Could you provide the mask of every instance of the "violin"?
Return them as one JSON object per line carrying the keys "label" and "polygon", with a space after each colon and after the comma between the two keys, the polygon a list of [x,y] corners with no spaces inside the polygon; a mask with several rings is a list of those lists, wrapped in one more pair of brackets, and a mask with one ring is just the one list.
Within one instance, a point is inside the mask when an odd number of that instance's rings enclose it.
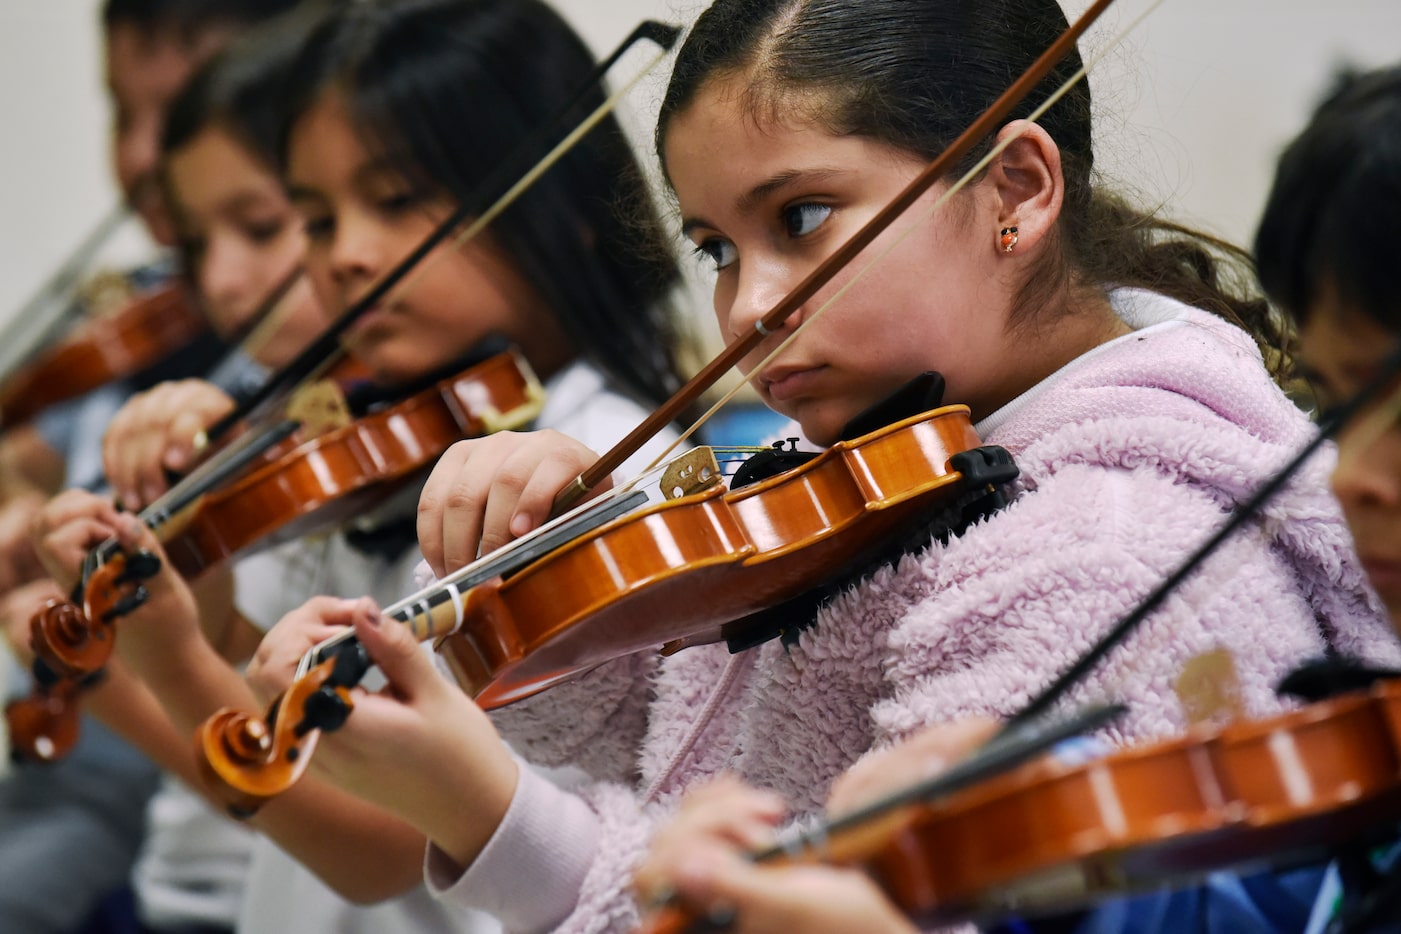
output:
{"label": "violin", "polygon": [[[1393,834],[1401,813],[1401,681],[1391,680],[1269,718],[1189,731],[1186,735],[1078,764],[1045,757],[936,800],[865,809],[870,817],[804,834],[802,840],[763,854],[762,862],[822,862],[864,868],[902,911],[921,924],[1016,915],[1034,916],[1068,910],[1102,898],[1236,866],[1324,859],[1332,848]],[[669,906],[642,928],[648,934],[680,934],[705,921],[680,906]]]}
{"label": "violin", "polygon": [[[777,475],[728,491],[711,471],[688,465],[663,485],[683,491],[686,472],[699,478],[700,489],[634,511],[629,504],[643,492],[607,500],[602,505],[512,544],[385,611],[385,615],[411,627],[419,640],[434,639],[461,686],[488,710],[539,692],[612,659],[667,643],[694,644],[722,639],[752,641],[768,613],[845,570],[866,569],[882,546],[928,525],[932,513],[960,512],[1017,476],[1007,452],[981,443],[964,405],[949,405],[922,412],[836,445]],[[308,654],[295,682],[262,720],[232,709],[218,712],[200,728],[197,743],[202,766],[236,814],[245,815],[301,777],[318,731],[339,728],[351,709],[349,691],[370,667],[363,651],[349,634],[328,640]],[[609,509],[630,510],[610,519]]]}
{"label": "violin", "polygon": [[191,343],[207,330],[207,323],[190,302],[183,286],[169,285],[129,302],[117,311],[92,318],[39,357],[0,382],[0,424],[7,428],[29,421],[48,407],[79,397],[110,382],[140,373]]}
{"label": "violin", "polygon": [[61,679],[49,684],[41,684],[26,697],[14,699],[7,704],[5,714],[10,743],[10,756],[17,761],[51,762],[63,758],[78,741],[80,729],[80,709],[76,700],[82,688],[77,680]]}
{"label": "violin", "polygon": [[[397,483],[434,462],[451,444],[463,438],[521,426],[534,419],[543,403],[544,391],[523,358],[513,351],[497,354],[402,401],[373,412],[340,429],[300,443],[281,456],[248,472],[235,471],[215,488],[159,501],[142,514],[164,545],[173,566],[190,579],[222,561],[269,543],[273,532],[301,536],[341,523],[398,489]],[[79,586],[81,610],[56,600],[33,620],[33,646],[37,656],[61,675],[84,675],[100,669],[112,652],[111,624],[144,601],[138,582],[156,573],[155,559],[99,547]]]}
{"label": "violin", "polygon": [[497,354],[402,401],[368,413],[345,426],[306,441],[282,456],[205,495],[196,504],[165,521],[162,539],[169,560],[188,580],[253,548],[308,535],[339,525],[365,512],[398,488],[400,482],[432,464],[456,441],[526,426],[538,416],[546,394],[525,359],[513,350]]}
{"label": "violin", "polygon": [[[377,409],[344,427],[288,447],[279,444],[280,456],[231,472],[233,478],[204,493],[159,502],[142,515],[161,539],[173,566],[189,579],[220,563],[283,538],[306,535],[337,525],[388,497],[405,480],[433,462],[453,443],[464,438],[523,426],[537,416],[545,393],[525,360],[512,350],[494,355],[395,404]],[[115,621],[138,607],[147,598],[141,582],[159,570],[158,560],[148,552],[126,553],[109,545],[92,552],[72,601],[50,600],[30,622],[39,683],[31,697],[7,708],[12,746],[19,757],[49,761],[62,757],[76,737],[76,724],[70,729],[53,726],[77,692],[69,682],[101,670],[115,646]]]}

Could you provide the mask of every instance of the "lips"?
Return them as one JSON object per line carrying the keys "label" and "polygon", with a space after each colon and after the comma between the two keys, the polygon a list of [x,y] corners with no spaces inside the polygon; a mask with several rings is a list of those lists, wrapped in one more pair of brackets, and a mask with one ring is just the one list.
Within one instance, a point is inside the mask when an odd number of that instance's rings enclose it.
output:
{"label": "lips", "polygon": [[760,376],[760,382],[767,394],[776,402],[782,402],[812,393],[816,389],[825,367],[784,366],[767,370]]}
{"label": "lips", "polygon": [[1401,598],[1401,559],[1396,559],[1372,555],[1361,557],[1361,564],[1370,581],[1379,594],[1389,598]]}

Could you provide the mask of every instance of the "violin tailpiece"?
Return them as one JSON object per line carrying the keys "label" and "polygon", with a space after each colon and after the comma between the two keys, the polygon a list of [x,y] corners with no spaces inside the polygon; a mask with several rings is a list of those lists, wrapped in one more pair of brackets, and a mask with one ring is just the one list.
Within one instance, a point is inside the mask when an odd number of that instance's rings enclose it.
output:
{"label": "violin tailpiece", "polygon": [[960,535],[975,522],[988,518],[1003,508],[1008,501],[1006,487],[1020,474],[1009,452],[999,446],[986,445],[962,452],[951,459],[951,465],[963,475],[969,487],[955,498],[945,501],[913,523],[906,534],[885,543],[876,550],[854,555],[844,570],[822,585],[781,603],[725,625],[722,632],[730,652],[737,653],[775,638],[781,638],[786,646],[795,644],[800,634],[814,625],[821,606],[883,567],[892,566],[906,555],[918,552],[934,542],[944,544]]}

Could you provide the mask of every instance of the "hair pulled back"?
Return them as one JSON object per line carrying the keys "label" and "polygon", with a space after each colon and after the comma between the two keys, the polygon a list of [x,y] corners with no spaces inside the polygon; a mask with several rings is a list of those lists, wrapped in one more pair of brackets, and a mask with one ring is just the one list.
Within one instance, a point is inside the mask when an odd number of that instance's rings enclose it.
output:
{"label": "hair pulled back", "polygon": [[[929,161],[940,153],[1050,46],[1068,24],[1053,0],[717,0],[697,20],[680,53],[660,113],[655,146],[662,156],[670,120],[686,108],[713,77],[745,80],[745,102],[759,120],[796,114],[833,134],[870,138]],[[1041,308],[1060,306],[1072,287],[1138,286],[1151,289],[1217,314],[1249,330],[1264,347],[1284,348],[1289,333],[1261,298],[1249,294],[1249,257],[1241,249],[1133,209],[1121,198],[1094,186],[1090,87],[1082,79],[1038,121],[1060,148],[1065,199],[1052,246],[1022,284],[1012,318],[1014,324],[1031,320]],[[1011,115],[1023,119],[1082,66],[1078,52],[1073,50]],[[961,175],[992,148],[992,139],[982,141],[952,174]]]}
{"label": "hair pulled back", "polygon": [[1401,205],[1401,65],[1363,74],[1343,74],[1301,135],[1283,152],[1256,238],[1255,251],[1261,279],[1268,293],[1302,324],[1325,287],[1332,289],[1340,302],[1393,330],[1401,331],[1401,278],[1394,273],[1400,238],[1389,234],[1384,205]]}
{"label": "hair pulled back", "polygon": [[[329,90],[341,93],[362,143],[411,181],[463,203],[480,196],[479,186],[523,139],[550,120],[583,88],[596,63],[590,51],[559,15],[537,0],[363,0],[328,12],[312,32],[298,56],[285,92],[289,100],[279,153],[285,165],[288,136],[297,119]],[[489,233],[558,319],[575,345],[619,384],[643,400],[661,401],[680,384],[674,356],[679,337],[664,300],[679,274],[630,145],[615,119],[604,120],[492,224]],[[592,109],[604,101],[603,88],[593,87],[584,106]]]}

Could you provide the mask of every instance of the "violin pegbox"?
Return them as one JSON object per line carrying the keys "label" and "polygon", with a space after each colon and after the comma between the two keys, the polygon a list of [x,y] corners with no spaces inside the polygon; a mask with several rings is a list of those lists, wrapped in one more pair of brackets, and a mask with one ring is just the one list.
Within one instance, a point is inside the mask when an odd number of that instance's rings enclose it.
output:
{"label": "violin pegbox", "polygon": [[689,451],[672,460],[664,471],[659,486],[666,499],[671,500],[703,492],[721,483],[723,478],[714,450],[708,446],[700,446]]}

